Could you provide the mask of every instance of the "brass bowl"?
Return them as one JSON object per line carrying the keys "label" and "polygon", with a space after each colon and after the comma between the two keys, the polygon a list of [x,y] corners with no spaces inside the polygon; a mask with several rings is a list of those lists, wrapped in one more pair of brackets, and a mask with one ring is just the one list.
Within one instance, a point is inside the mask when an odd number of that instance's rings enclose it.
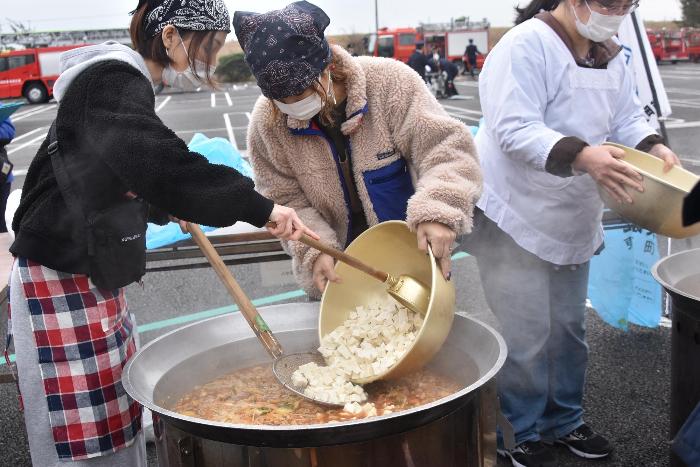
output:
{"label": "brass bowl", "polygon": [[[397,276],[408,275],[430,286],[430,300],[421,330],[412,346],[398,363],[384,373],[370,378],[354,380],[357,384],[365,384],[376,380],[398,378],[421,368],[429,362],[441,348],[450,331],[455,311],[456,297],[453,283],[445,280],[432,253],[426,254],[418,249],[416,235],[410,231],[405,222],[389,221],[370,228],[360,236],[346,249],[347,253],[377,268]],[[329,283],[321,300],[319,323],[319,335],[321,339],[344,322],[350,312],[359,306],[365,306],[375,301],[387,299],[388,295],[385,284],[342,263],[337,263],[335,270],[344,282],[340,284]]]}
{"label": "brass bowl", "polygon": [[620,203],[611,198],[603,188],[599,187],[599,192],[606,206],[628,220],[655,233],[665,236],[678,239],[687,238],[700,234],[700,223],[687,227],[683,227],[682,216],[683,203],[685,198],[699,181],[700,177],[680,167],[673,167],[669,173],[663,173],[664,162],[659,158],[637,150],[613,143],[605,144],[624,150],[626,154],[623,160],[643,176],[644,194],[632,189],[627,190],[633,200],[633,204]]}

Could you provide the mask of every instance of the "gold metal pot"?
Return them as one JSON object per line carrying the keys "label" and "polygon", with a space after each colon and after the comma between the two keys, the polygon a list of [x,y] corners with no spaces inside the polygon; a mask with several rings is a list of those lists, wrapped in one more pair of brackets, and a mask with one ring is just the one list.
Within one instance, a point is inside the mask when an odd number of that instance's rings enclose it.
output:
{"label": "gold metal pot", "polygon": [[[426,254],[418,249],[416,235],[410,231],[405,222],[391,221],[377,225],[363,233],[346,249],[347,253],[393,275],[407,274],[430,286],[430,300],[422,327],[413,345],[400,361],[386,373],[369,378],[353,381],[359,384],[365,384],[380,379],[391,379],[400,377],[419,369],[428,363],[441,348],[450,331],[455,311],[456,297],[453,283],[445,280],[432,253]],[[359,306],[365,306],[377,300],[385,300],[388,296],[385,284],[378,282],[368,275],[339,262],[334,269],[342,279],[342,284],[329,283],[323,296],[320,309],[319,334],[320,338],[331,332],[346,320],[349,313]]]}
{"label": "gold metal pot", "polygon": [[626,152],[623,162],[629,164],[644,177],[643,184],[646,192],[642,193],[632,189],[627,190],[634,202],[633,204],[619,203],[610,197],[606,191],[599,187],[600,194],[603,200],[608,207],[630,221],[655,233],[674,238],[686,238],[700,234],[700,223],[687,227],[683,227],[682,218],[682,211],[684,199],[700,180],[699,176],[679,167],[674,167],[669,173],[663,173],[664,163],[661,159],[637,150],[613,143],[606,143],[607,145],[622,149]]}

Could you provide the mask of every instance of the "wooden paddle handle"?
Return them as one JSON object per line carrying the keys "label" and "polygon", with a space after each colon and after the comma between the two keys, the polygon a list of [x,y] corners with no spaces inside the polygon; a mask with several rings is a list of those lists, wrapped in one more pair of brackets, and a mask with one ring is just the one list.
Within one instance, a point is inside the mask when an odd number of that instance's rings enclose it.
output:
{"label": "wooden paddle handle", "polygon": [[243,315],[255,333],[272,357],[276,358],[280,357],[283,353],[281,346],[260,314],[235,279],[223,260],[199,226],[197,224],[187,223],[187,229],[212,266]]}
{"label": "wooden paddle handle", "polygon": [[369,275],[382,282],[386,282],[389,276],[384,272],[376,269],[366,264],[354,257],[312,238],[305,234],[300,239],[301,242],[330,256],[337,260],[342,262]]}

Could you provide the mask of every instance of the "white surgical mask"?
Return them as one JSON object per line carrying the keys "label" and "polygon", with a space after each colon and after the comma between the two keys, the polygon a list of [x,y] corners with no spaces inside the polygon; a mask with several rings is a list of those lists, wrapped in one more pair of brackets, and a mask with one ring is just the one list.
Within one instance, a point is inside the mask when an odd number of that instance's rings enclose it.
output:
{"label": "white surgical mask", "polygon": [[[302,121],[309,120],[320,113],[323,108],[323,102],[320,96],[316,92],[297,102],[289,104],[276,100],[274,101],[279,110],[290,117]],[[325,90],[329,103],[331,99],[336,106],[337,102],[332,84],[332,77],[330,71],[328,73],[329,84]]]}
{"label": "white surgical mask", "polygon": [[[162,81],[167,86],[188,91],[192,91],[201,87],[202,83],[206,81],[207,76],[213,76],[216,70],[216,66],[210,66],[208,75],[207,74],[207,64],[195,58],[194,65],[194,70],[190,67],[183,71],[178,71],[173,68],[171,63],[165,67],[162,73]],[[189,54],[181,38],[180,46],[181,44],[189,61]]]}
{"label": "white surgical mask", "polygon": [[433,60],[436,62],[438,62],[440,58],[440,55],[436,53],[433,56]]}
{"label": "white surgical mask", "polygon": [[292,104],[287,104],[277,100],[273,100],[281,112],[296,120],[305,121],[309,120],[318,114],[323,108],[323,102],[320,96],[315,92],[305,98]]}
{"label": "white surgical mask", "polygon": [[576,26],[579,33],[584,37],[589,39],[594,42],[603,42],[611,38],[618,33],[620,27],[626,16],[610,15],[606,15],[593,11],[590,7],[587,0],[585,3],[590,12],[590,17],[587,24],[582,23],[579,18],[575,7],[573,7],[574,14],[576,18]]}

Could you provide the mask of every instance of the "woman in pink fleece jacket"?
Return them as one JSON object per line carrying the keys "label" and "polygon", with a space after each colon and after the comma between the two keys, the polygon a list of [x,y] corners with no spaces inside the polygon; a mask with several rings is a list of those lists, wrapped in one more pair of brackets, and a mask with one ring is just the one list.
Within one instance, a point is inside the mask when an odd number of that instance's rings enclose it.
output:
{"label": "woman in pink fleece jacket", "polygon": [[[390,59],[367,57],[354,58],[340,47],[329,45],[323,34],[330,21],[324,11],[304,0],[264,14],[238,12],[234,14],[233,26],[263,95],[256,104],[249,129],[248,146],[259,190],[277,202],[295,208],[302,220],[326,242],[342,249],[370,226],[389,220],[405,220],[418,236],[418,246],[425,252],[430,244],[447,279],[451,276],[451,248],[456,236],[471,232],[473,208],[481,193],[482,180],[473,140],[467,127],[447,114],[430,93],[417,73],[404,64]],[[333,259],[298,242],[285,242],[285,248],[292,257],[296,278],[311,297],[318,297],[328,282],[341,280],[335,275]]]}

